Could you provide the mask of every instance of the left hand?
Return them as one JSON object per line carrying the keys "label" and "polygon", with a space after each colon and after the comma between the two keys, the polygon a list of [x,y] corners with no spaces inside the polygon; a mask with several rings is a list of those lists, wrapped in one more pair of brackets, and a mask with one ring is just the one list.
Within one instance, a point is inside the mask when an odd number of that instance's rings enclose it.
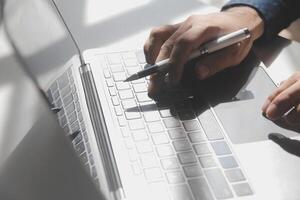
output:
{"label": "left hand", "polygon": [[[283,82],[281,84],[267,99],[264,104],[262,108],[263,113],[267,116],[266,117],[272,120],[276,120],[281,118],[284,117],[287,122],[291,124],[293,124],[300,123],[300,72],[297,72],[294,74],[289,78]],[[286,116],[285,114],[289,111],[290,111]]]}

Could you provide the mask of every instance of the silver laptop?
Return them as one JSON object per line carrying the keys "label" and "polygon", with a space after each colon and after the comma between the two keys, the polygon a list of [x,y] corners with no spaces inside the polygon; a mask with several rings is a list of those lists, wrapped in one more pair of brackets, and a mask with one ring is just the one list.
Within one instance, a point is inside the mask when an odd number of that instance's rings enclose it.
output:
{"label": "silver laptop", "polygon": [[[277,145],[268,139],[269,134],[275,132],[290,136],[297,136],[296,132],[284,129],[263,117],[260,108],[267,95],[276,87],[265,71],[260,62],[252,55],[240,66],[222,73],[209,80],[191,85],[188,80],[182,87],[169,90],[157,103],[147,96],[147,78],[127,83],[122,82],[129,76],[142,68],[145,63],[144,55],[140,50],[113,51],[109,52],[104,49],[81,50],[55,3],[49,0],[7,0],[4,12],[7,32],[29,73],[44,91],[48,98],[51,109],[56,111],[59,123],[67,135],[73,138],[74,148],[89,174],[107,199],[172,199],[176,200],[239,199],[299,199],[300,192],[297,188],[300,182],[300,160],[295,156],[284,151]],[[192,68],[192,64],[186,68]]]}

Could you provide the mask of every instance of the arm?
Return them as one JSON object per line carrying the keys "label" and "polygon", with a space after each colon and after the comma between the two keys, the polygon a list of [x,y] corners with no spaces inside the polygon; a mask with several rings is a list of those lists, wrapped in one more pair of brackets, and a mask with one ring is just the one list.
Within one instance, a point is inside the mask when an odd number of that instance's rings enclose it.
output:
{"label": "arm", "polygon": [[233,7],[246,6],[250,7],[257,11],[257,12],[264,21],[264,32],[263,39],[269,39],[273,37],[279,33],[283,29],[289,26],[291,22],[295,20],[300,17],[300,0],[230,0],[221,10],[226,10]]}

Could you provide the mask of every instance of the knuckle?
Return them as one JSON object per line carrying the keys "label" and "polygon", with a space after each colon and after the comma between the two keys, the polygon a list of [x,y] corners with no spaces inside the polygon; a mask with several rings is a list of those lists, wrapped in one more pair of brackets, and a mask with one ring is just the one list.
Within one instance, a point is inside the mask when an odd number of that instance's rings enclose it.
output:
{"label": "knuckle", "polygon": [[159,37],[163,32],[162,28],[160,27],[155,27],[151,30],[150,35],[151,36],[154,38]]}
{"label": "knuckle", "polygon": [[282,106],[282,105],[286,104],[286,102],[290,99],[290,95],[286,93],[281,95],[280,95],[276,98],[273,100],[273,103],[278,106]]}
{"label": "knuckle", "polygon": [[194,42],[193,38],[184,36],[185,37],[179,37],[176,41],[176,45],[183,48],[186,48],[192,45]]}

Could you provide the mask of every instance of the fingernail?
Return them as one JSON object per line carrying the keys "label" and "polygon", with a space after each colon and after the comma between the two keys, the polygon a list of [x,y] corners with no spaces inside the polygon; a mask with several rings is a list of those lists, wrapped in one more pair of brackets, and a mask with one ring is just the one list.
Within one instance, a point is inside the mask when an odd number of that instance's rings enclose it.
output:
{"label": "fingernail", "polygon": [[270,101],[268,100],[266,100],[263,105],[262,107],[262,111],[265,112],[266,112],[267,108],[270,103]]}
{"label": "fingernail", "polygon": [[209,68],[207,66],[201,65],[202,66],[198,66],[197,71],[197,75],[198,79],[202,80],[207,78],[209,75]]}
{"label": "fingernail", "polygon": [[266,114],[267,118],[272,119],[270,120],[274,120],[277,118],[273,116],[277,115],[276,114],[277,110],[277,106],[276,105],[272,103],[272,104],[269,105],[266,111]]}

